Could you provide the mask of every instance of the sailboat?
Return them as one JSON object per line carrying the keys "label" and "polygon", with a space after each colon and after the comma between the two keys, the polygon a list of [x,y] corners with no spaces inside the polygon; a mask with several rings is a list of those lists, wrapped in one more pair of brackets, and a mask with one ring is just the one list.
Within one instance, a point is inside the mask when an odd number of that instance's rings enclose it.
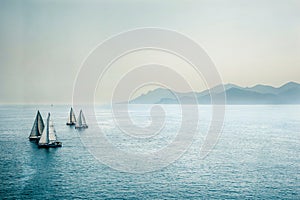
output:
{"label": "sailboat", "polygon": [[42,134],[38,143],[38,147],[43,148],[48,148],[53,147],[53,148],[57,147],[61,147],[62,145],[62,143],[57,141],[56,131],[55,130],[53,122],[50,118],[50,113],[48,113],[47,122],[46,120],[46,125],[42,133]]}
{"label": "sailboat", "polygon": [[30,141],[37,141],[39,140],[42,133],[44,129],[44,123],[41,115],[38,109],[37,114],[32,128],[29,138]]}
{"label": "sailboat", "polygon": [[76,118],[72,107],[71,106],[69,117],[67,122],[66,125],[75,125],[76,123]]}
{"label": "sailboat", "polygon": [[78,116],[76,124],[75,129],[88,128],[88,126],[87,126],[85,118],[83,114],[82,110],[80,110],[79,116]]}

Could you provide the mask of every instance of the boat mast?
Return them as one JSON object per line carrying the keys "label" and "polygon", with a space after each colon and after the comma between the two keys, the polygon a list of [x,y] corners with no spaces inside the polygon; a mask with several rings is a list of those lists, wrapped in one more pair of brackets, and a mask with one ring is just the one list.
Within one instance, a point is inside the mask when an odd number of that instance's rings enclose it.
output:
{"label": "boat mast", "polygon": [[46,142],[48,145],[49,141],[49,123],[50,117],[50,113],[48,113],[47,124],[46,129],[47,127],[46,132]]}

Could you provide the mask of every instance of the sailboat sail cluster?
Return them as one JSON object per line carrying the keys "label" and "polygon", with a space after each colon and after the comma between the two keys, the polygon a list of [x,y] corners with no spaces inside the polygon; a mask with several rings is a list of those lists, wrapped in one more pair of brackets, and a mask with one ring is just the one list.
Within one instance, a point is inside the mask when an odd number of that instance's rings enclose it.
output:
{"label": "sailboat sail cluster", "polygon": [[[29,136],[29,140],[31,141],[35,141],[38,143],[38,147],[43,148],[57,147],[61,147],[62,143],[57,140],[56,130],[55,130],[53,121],[52,121],[50,117],[50,113],[48,113],[48,116],[45,124],[39,111],[37,111],[37,114],[32,128]],[[75,129],[83,129],[88,128],[85,117],[81,109],[78,117],[76,121],[76,119],[74,111],[72,107],[71,107],[67,123],[65,124],[70,125],[75,125]]]}
{"label": "sailboat sail cluster", "polygon": [[86,121],[83,113],[81,109],[80,111],[77,122],[75,126],[75,129],[83,129],[81,128],[85,129],[83,128],[88,128],[88,124],[87,126]]}
{"label": "sailboat sail cluster", "polygon": [[75,114],[72,107],[71,106],[69,117],[67,122],[66,125],[75,125],[76,123],[76,119]]}
{"label": "sailboat sail cluster", "polygon": [[38,112],[37,110],[37,114],[31,131],[29,136],[29,140],[31,141],[35,141],[37,142],[39,147],[61,147],[62,145],[62,143],[57,141],[56,133],[53,122],[50,118],[50,113],[48,113],[48,117],[45,125],[39,110]]}
{"label": "sailboat sail cluster", "polygon": [[39,111],[37,111],[37,114],[32,128],[31,132],[29,136],[29,140],[32,141],[37,141],[39,140],[44,129],[44,123],[41,115]]}

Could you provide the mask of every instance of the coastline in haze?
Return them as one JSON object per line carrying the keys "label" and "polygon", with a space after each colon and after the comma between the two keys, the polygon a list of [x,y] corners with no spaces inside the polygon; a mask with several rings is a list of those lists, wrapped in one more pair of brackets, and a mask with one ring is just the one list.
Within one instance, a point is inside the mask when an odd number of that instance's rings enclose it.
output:
{"label": "coastline in haze", "polygon": [[[289,82],[277,88],[271,86],[265,85],[257,85],[253,87],[241,87],[237,85],[232,84],[228,84],[224,85],[224,89],[226,96],[226,104],[243,104],[247,105],[256,104],[300,104],[300,84],[295,82]],[[131,104],[177,104],[179,103],[175,96],[180,98],[182,104],[191,104],[193,97],[191,96],[195,95],[199,104],[211,104],[211,98],[210,93],[214,93],[217,97],[222,92],[222,86],[216,86],[210,90],[206,90],[198,93],[194,92],[186,93],[175,92],[168,89],[159,88],[142,95],[130,101]]]}

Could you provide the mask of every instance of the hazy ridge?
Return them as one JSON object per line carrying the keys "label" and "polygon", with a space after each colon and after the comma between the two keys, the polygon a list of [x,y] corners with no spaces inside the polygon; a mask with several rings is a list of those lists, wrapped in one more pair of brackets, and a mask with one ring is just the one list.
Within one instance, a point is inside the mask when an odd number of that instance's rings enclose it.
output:
{"label": "hazy ridge", "polygon": [[237,85],[232,84],[220,85],[215,87],[211,89],[200,92],[196,92],[182,93],[169,90],[170,89],[159,88],[142,95],[130,101],[131,104],[179,104],[178,98],[182,104],[193,104],[195,103],[193,95],[195,95],[198,104],[211,104],[211,96],[210,94],[214,93],[217,98],[222,96],[222,86],[224,86],[224,90],[226,95],[226,103],[229,104],[300,104],[300,84],[295,82],[289,82],[277,88],[272,86],[266,85],[257,85],[253,87],[241,87]]}

